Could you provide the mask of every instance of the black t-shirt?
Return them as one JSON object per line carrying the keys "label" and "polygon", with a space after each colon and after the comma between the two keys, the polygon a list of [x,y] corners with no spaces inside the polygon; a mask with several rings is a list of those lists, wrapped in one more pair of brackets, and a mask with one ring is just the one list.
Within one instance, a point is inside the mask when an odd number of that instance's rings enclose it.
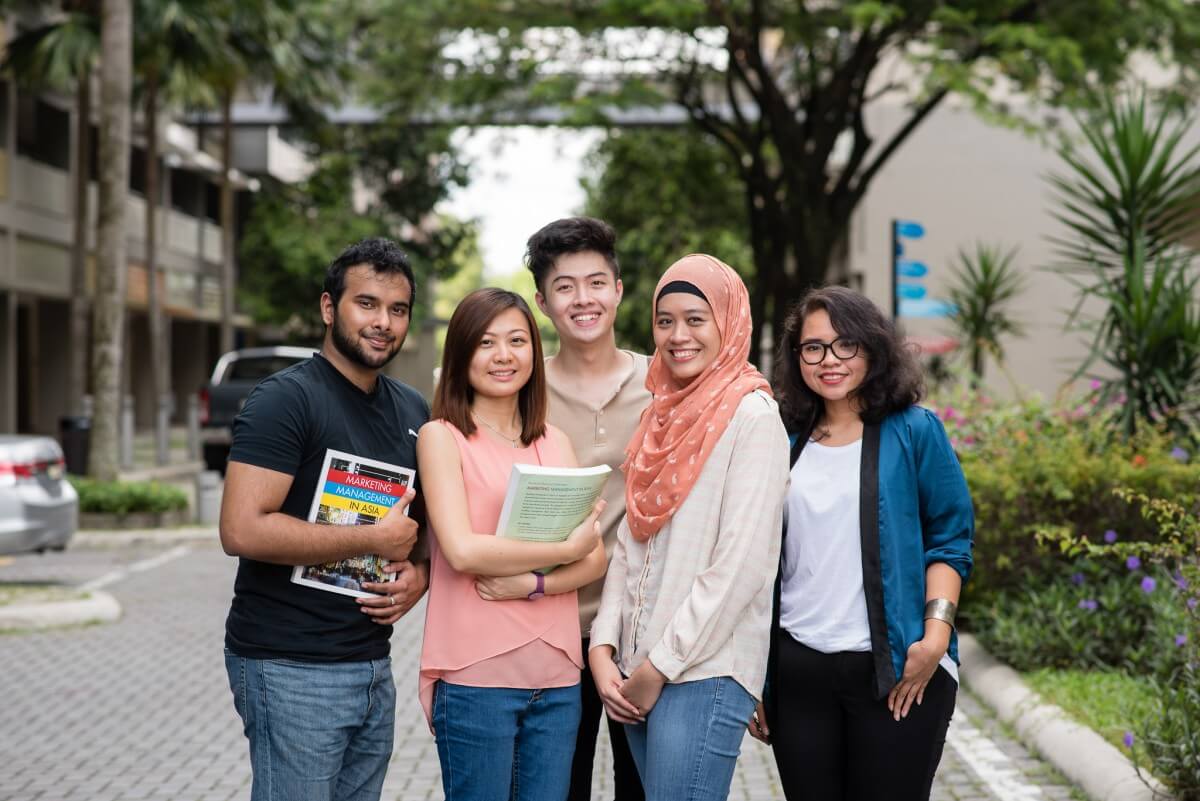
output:
{"label": "black t-shirt", "polygon": [[[295,477],[280,511],[300,519],[307,519],[327,448],[416,469],[416,434],[429,417],[429,404],[413,388],[381,374],[372,393],[364,393],[320,354],[266,378],[252,390],[234,424],[230,460],[290,474]],[[283,658],[319,662],[372,660],[387,657],[392,627],[378,625],[362,612],[354,597],[291,583],[292,568],[241,557],[235,581],[233,602],[226,622],[226,647],[241,657],[260,659]],[[415,502],[409,512],[422,523],[421,509]]]}

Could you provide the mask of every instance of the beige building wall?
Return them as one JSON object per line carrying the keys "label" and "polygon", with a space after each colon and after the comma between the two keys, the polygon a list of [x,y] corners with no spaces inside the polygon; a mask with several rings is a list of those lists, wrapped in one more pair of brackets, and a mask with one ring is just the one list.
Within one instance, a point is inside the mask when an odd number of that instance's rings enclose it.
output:
{"label": "beige building wall", "polygon": [[[924,262],[931,272],[924,280],[930,298],[944,298],[952,263],[959,248],[973,249],[975,241],[1019,247],[1016,261],[1027,280],[1027,287],[1012,309],[1026,325],[1027,337],[1004,340],[1010,382],[989,359],[984,372],[987,390],[1001,396],[1012,396],[1018,387],[1053,396],[1088,353],[1081,335],[1063,332],[1067,311],[1076,301],[1076,290],[1063,278],[1044,269],[1055,261],[1049,239],[1062,228],[1051,215],[1051,193],[1044,176],[1058,166],[1053,149],[1018,131],[986,123],[969,109],[947,105],[930,115],[878,175],[854,218],[847,256],[849,274],[861,273],[863,290],[883,308],[889,308],[891,219],[916,220],[926,228],[923,239],[905,241],[906,257]],[[908,117],[901,108],[878,105],[869,112],[869,124],[879,143]],[[946,320],[901,319],[908,333],[924,335],[952,333]]]}

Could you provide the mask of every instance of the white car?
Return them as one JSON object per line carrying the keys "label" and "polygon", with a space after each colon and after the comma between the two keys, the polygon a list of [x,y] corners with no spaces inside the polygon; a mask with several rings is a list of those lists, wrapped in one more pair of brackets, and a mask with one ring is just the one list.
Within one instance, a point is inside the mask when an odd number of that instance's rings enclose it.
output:
{"label": "white car", "polygon": [[7,554],[64,549],[78,527],[78,494],[65,478],[64,458],[59,444],[51,437],[18,435],[0,435],[0,554]]}

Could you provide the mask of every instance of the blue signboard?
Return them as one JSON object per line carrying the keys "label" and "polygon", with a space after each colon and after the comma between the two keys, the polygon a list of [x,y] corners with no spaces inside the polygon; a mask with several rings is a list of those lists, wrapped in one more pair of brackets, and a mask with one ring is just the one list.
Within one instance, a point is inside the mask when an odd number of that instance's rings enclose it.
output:
{"label": "blue signboard", "polygon": [[957,307],[947,301],[925,298],[923,299],[900,299],[899,304],[899,312],[900,316],[911,318],[938,318],[950,316],[957,311]]}
{"label": "blue signboard", "polygon": [[[893,219],[891,223],[892,243],[892,318],[904,317],[915,318],[938,318],[953,314],[956,310],[954,305],[944,301],[927,297],[927,289],[920,280],[928,276],[930,270],[924,262],[905,257],[905,243],[901,240],[916,240],[925,237],[925,227],[917,221]],[[901,277],[910,280],[900,281]]]}

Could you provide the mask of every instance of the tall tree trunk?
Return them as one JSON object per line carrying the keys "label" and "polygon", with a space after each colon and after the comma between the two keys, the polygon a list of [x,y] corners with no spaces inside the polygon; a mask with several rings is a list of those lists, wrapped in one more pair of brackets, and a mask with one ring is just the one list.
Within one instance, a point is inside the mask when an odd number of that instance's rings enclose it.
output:
{"label": "tall tree trunk", "polygon": [[74,414],[83,414],[87,375],[89,307],[87,280],[87,264],[89,232],[91,152],[90,117],[91,111],[90,72],[86,71],[78,77],[76,109],[77,115],[74,226],[71,256],[70,347],[70,360],[68,378],[68,405]]}
{"label": "tall tree trunk", "polygon": [[157,115],[159,85],[157,73],[152,69],[146,77],[144,108],[146,137],[145,244],[145,269],[147,284],[147,306],[155,395],[154,402],[156,453],[158,464],[165,464],[169,437],[168,422],[160,408],[170,394],[169,330],[165,319],[162,294],[165,290],[164,282],[160,280],[157,255],[157,229],[161,179],[159,165]]}
{"label": "tall tree trunk", "polygon": [[234,349],[234,326],[233,321],[236,286],[234,222],[234,190],[232,180],[233,165],[232,146],[232,109],[234,86],[229,86],[222,99],[222,181],[220,191],[220,217],[222,233],[221,299],[220,345],[222,354]]}
{"label": "tall tree trunk", "polygon": [[113,480],[117,477],[118,433],[127,263],[125,219],[128,193],[132,70],[132,0],[103,0],[101,15],[101,91],[99,141],[100,170],[97,235],[97,288],[93,318],[92,365],[95,393],[95,418],[88,473],[99,480]]}

